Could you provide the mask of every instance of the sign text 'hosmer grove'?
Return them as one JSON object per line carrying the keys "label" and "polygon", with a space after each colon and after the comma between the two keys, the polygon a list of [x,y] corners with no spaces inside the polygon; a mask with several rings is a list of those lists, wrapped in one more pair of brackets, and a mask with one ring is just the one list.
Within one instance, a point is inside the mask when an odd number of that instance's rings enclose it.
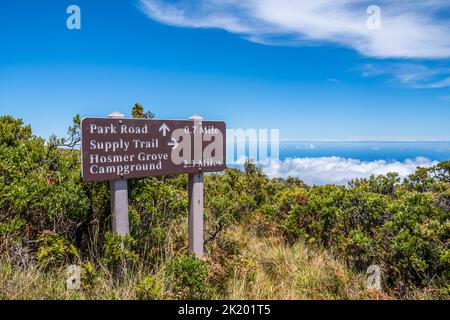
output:
{"label": "sign text 'hosmer grove'", "polygon": [[188,173],[211,172],[221,171],[225,170],[226,130],[225,123],[217,121],[189,120],[160,120],[113,118],[84,118],[81,123],[82,141],[82,169],[83,179],[87,181],[96,181],[113,180]]}

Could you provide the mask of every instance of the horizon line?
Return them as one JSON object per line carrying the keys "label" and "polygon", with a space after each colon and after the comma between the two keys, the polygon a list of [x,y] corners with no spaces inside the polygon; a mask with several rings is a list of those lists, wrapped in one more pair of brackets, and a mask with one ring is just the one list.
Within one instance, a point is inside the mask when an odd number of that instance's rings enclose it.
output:
{"label": "horizon line", "polygon": [[419,139],[391,140],[352,140],[338,140],[332,139],[310,140],[294,140],[291,139],[287,140],[281,140],[278,142],[296,142],[307,143],[316,142],[314,143],[321,142],[329,142],[362,143],[376,143],[374,142],[381,143],[405,143],[412,142],[410,143],[417,142],[450,142],[450,139],[446,140],[436,139],[422,139],[424,140]]}

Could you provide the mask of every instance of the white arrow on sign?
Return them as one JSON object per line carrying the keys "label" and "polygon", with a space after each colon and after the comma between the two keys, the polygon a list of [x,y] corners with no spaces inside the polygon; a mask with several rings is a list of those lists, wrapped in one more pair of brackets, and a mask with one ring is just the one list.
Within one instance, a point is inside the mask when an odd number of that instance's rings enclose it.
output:
{"label": "white arrow on sign", "polygon": [[164,123],[160,126],[159,130],[160,132],[162,131],[164,138],[169,130],[170,132],[170,128]]}
{"label": "white arrow on sign", "polygon": [[177,140],[173,138],[172,137],[171,142],[168,142],[168,145],[173,147],[171,148],[174,149],[179,145],[179,144]]}

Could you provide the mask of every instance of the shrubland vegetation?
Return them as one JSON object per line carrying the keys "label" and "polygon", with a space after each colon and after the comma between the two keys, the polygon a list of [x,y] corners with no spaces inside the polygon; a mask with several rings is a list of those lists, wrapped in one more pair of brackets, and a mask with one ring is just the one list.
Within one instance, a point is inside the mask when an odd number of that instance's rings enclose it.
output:
{"label": "shrubland vegetation", "polygon": [[[205,240],[206,257],[202,260],[189,256],[187,248],[187,175],[129,180],[129,205],[131,234],[124,239],[110,233],[109,187],[107,183],[86,183],[81,180],[79,151],[74,147],[79,141],[79,116],[75,117],[67,139],[52,138],[47,141],[33,135],[30,127],[8,115],[0,118],[0,299],[172,299],[185,298],[290,299],[448,298],[450,294],[450,162],[443,162],[433,168],[422,168],[403,181],[395,174],[352,181],[348,186],[308,186],[298,179],[269,179],[253,164],[247,163],[244,170],[228,169],[222,174],[210,174],[205,177]],[[383,292],[370,292],[365,289],[365,271],[370,264],[381,265]],[[70,264],[81,265],[82,285],[80,290],[66,290],[66,267]],[[134,111],[136,116],[154,116],[139,109]]]}

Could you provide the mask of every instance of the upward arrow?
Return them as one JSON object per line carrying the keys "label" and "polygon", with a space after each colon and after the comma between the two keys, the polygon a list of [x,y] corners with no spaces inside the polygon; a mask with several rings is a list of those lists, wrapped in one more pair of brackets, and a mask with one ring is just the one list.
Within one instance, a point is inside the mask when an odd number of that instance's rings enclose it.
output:
{"label": "upward arrow", "polygon": [[162,131],[164,138],[169,130],[170,132],[170,128],[164,123],[160,126],[159,130],[160,132]]}

